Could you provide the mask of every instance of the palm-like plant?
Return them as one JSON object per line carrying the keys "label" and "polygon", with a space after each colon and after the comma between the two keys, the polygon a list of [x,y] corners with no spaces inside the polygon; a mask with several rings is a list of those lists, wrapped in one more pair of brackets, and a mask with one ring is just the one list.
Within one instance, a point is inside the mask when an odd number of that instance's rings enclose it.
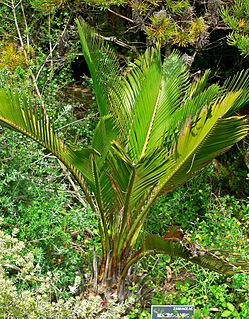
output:
{"label": "palm-like plant", "polygon": [[[118,61],[110,48],[83,22],[77,21],[84,56],[90,70],[98,104],[100,119],[93,136],[92,147],[81,149],[64,144],[55,134],[42,108],[34,107],[29,96],[5,85],[0,92],[0,123],[20,132],[40,143],[61,160],[79,183],[91,208],[99,213],[99,228],[102,246],[102,259],[94,285],[96,289],[106,285],[118,288],[122,293],[128,269],[146,254],[163,253],[184,258],[208,268],[224,273],[234,271],[232,264],[224,262],[207,252],[194,251],[185,245],[183,236],[176,231],[169,231],[164,238],[153,235],[144,236],[141,245],[137,248],[138,238],[152,205],[161,195],[174,189],[193,176],[216,156],[229,148],[248,133],[248,124],[242,116],[230,116],[235,110],[249,103],[249,79],[247,71],[241,73],[221,87],[215,84],[205,89],[209,73],[209,70],[196,83],[191,83],[187,69],[178,53],[174,52],[162,63],[159,46],[148,50],[126,70],[125,75],[120,74]],[[234,264],[246,267],[244,263]]]}

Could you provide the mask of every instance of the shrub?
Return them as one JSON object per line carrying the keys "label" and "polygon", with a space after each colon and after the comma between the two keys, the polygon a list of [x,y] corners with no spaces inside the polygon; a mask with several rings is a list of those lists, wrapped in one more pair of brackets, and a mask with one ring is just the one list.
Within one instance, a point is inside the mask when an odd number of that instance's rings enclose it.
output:
{"label": "shrub", "polygon": [[11,235],[6,234],[0,229],[0,313],[6,318],[12,318],[16,319],[23,318],[43,318],[69,319],[78,318],[108,318],[112,319],[117,318],[121,318],[126,311],[133,303],[134,299],[132,298],[123,303],[117,303],[117,295],[112,295],[111,300],[105,301],[99,296],[92,294],[83,297],[74,295],[81,283],[81,278],[76,276],[74,286],[70,287],[69,298],[66,298],[56,286],[56,282],[60,280],[59,274],[52,275],[49,271],[46,276],[39,275],[39,264],[34,265],[34,256],[32,252],[26,250],[24,243],[16,238],[18,231],[16,228]]}

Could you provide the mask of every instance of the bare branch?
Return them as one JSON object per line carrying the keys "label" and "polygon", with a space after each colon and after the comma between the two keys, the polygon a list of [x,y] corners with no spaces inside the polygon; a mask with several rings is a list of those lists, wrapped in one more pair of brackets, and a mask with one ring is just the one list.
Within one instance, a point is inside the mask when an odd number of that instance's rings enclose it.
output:
{"label": "bare branch", "polygon": [[12,9],[12,6],[11,5],[7,3],[2,1],[1,3],[6,6]]}
{"label": "bare branch", "polygon": [[132,23],[133,23],[135,22],[131,19],[118,13],[114,11],[109,8],[108,10],[107,8],[108,11],[116,15],[117,16],[121,17],[121,18],[126,20]]}
{"label": "bare branch", "polygon": [[[28,62],[28,57],[27,52],[24,45],[23,37],[22,37],[18,22],[16,14],[15,5],[14,0],[12,0],[12,7],[13,15],[17,32],[18,34],[19,40],[25,56],[25,57]],[[31,77],[36,91],[38,96],[40,99],[42,107],[44,111],[45,116],[47,117],[47,115],[43,100],[38,86],[37,83],[36,79],[31,69],[30,71]]]}
{"label": "bare branch", "polygon": [[57,129],[56,131],[62,130],[64,128],[72,125],[78,122],[80,122],[86,119],[83,118],[78,120],[77,120],[66,125]]}
{"label": "bare branch", "polygon": [[49,11],[48,20],[48,25],[49,41],[49,50],[51,59],[50,62],[51,68],[53,65],[53,52],[52,47],[51,32],[51,14]]}
{"label": "bare branch", "polygon": [[37,73],[36,77],[36,81],[37,81],[39,77],[41,72],[46,64],[50,58],[51,55],[56,48],[59,42],[60,37],[63,37],[64,33],[65,33],[70,22],[72,17],[70,15],[70,18],[68,20],[67,24],[66,24],[62,33],[58,38],[55,44],[50,51],[40,68]]}
{"label": "bare branch", "polygon": [[29,48],[29,37],[28,28],[27,21],[23,5],[21,2],[21,7],[23,15],[25,25],[26,33],[27,48]]}
{"label": "bare branch", "polygon": [[22,0],[20,0],[14,7],[15,10],[22,2]]}
{"label": "bare branch", "polygon": [[74,182],[66,169],[66,168],[63,163],[59,160],[58,159],[59,164],[63,171],[63,172],[67,177],[75,192],[75,195],[76,193],[78,199],[83,206],[83,207],[87,207],[87,204],[86,203],[80,194]]}
{"label": "bare branch", "polygon": [[140,55],[135,46],[132,46],[119,40],[115,37],[106,37],[98,34],[97,36],[107,41],[110,41],[115,43],[119,45],[127,48],[130,49],[135,52],[138,56]]}

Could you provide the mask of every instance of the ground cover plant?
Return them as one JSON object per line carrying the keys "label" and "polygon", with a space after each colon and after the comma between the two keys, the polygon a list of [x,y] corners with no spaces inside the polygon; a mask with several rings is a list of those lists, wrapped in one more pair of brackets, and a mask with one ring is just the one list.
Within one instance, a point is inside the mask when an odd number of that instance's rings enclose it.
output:
{"label": "ground cover plant", "polygon": [[[247,134],[248,126],[243,117],[231,117],[231,112],[248,103],[248,77],[246,72],[239,74],[235,80],[226,83],[224,87],[213,85],[205,90],[208,72],[196,83],[190,84],[187,70],[178,53],[173,53],[162,65],[159,47],[150,49],[128,69],[126,76],[117,75],[118,68],[116,60],[111,60],[112,52],[85,24],[78,23],[84,54],[91,72],[101,118],[93,137],[92,148],[79,149],[75,146],[65,145],[56,137],[42,108],[32,108],[32,98],[26,96],[24,92],[12,91],[7,87],[2,89],[1,94],[0,121],[34,139],[53,153],[65,164],[79,183],[92,210],[100,214],[99,228],[102,246],[102,261],[99,265],[99,274],[94,270],[93,287],[99,292],[105,290],[106,286],[111,286],[114,291],[118,290],[120,298],[125,296],[125,279],[128,269],[142,257],[148,254],[163,253],[181,257],[221,272],[234,271],[233,266],[205,251],[196,255],[171,232],[164,238],[153,235],[142,240],[142,246],[137,247],[137,239],[152,205],[163,192],[168,192],[182,184],[215,156],[231,146]],[[95,198],[91,199],[94,192]]]}

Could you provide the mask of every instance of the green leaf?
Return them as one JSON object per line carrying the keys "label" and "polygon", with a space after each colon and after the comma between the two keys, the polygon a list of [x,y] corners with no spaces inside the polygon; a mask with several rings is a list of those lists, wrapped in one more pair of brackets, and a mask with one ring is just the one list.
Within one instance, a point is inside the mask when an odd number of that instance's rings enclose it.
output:
{"label": "green leaf", "polygon": [[184,285],[184,283],[180,281],[176,281],[175,283],[176,289],[180,290]]}
{"label": "green leaf", "polygon": [[221,315],[221,317],[228,317],[233,313],[231,311],[227,310],[225,310]]}
{"label": "green leaf", "polygon": [[232,313],[235,309],[234,305],[228,302],[227,305],[227,307]]}
{"label": "green leaf", "polygon": [[195,319],[197,319],[201,318],[201,314],[200,310],[195,309],[194,316]]}
{"label": "green leaf", "polygon": [[115,84],[119,70],[119,65],[118,60],[111,48],[106,44],[105,44],[103,39],[99,36],[82,20],[80,21],[76,19],[78,30],[82,47],[82,51],[90,72],[92,78],[97,101],[100,116],[108,115],[110,111],[109,104],[109,100],[108,94]]}
{"label": "green leaf", "polygon": [[159,48],[153,49],[147,50],[142,58],[138,60],[133,64],[126,77],[123,77],[120,82],[116,86],[112,95],[113,106],[112,108],[123,139],[128,148],[130,156],[135,164],[144,156],[146,152],[151,151],[162,145],[165,135],[170,125],[171,115],[175,112],[181,101],[181,97],[187,89],[189,84],[185,66],[182,62],[178,53],[173,53],[167,58],[162,66]]}
{"label": "green leaf", "polygon": [[101,169],[104,163],[111,146],[111,142],[115,140],[117,136],[118,132],[115,127],[114,124],[113,119],[110,115],[102,118],[100,120],[94,132],[92,143],[93,148],[99,152],[100,156],[97,160],[99,169]]}

